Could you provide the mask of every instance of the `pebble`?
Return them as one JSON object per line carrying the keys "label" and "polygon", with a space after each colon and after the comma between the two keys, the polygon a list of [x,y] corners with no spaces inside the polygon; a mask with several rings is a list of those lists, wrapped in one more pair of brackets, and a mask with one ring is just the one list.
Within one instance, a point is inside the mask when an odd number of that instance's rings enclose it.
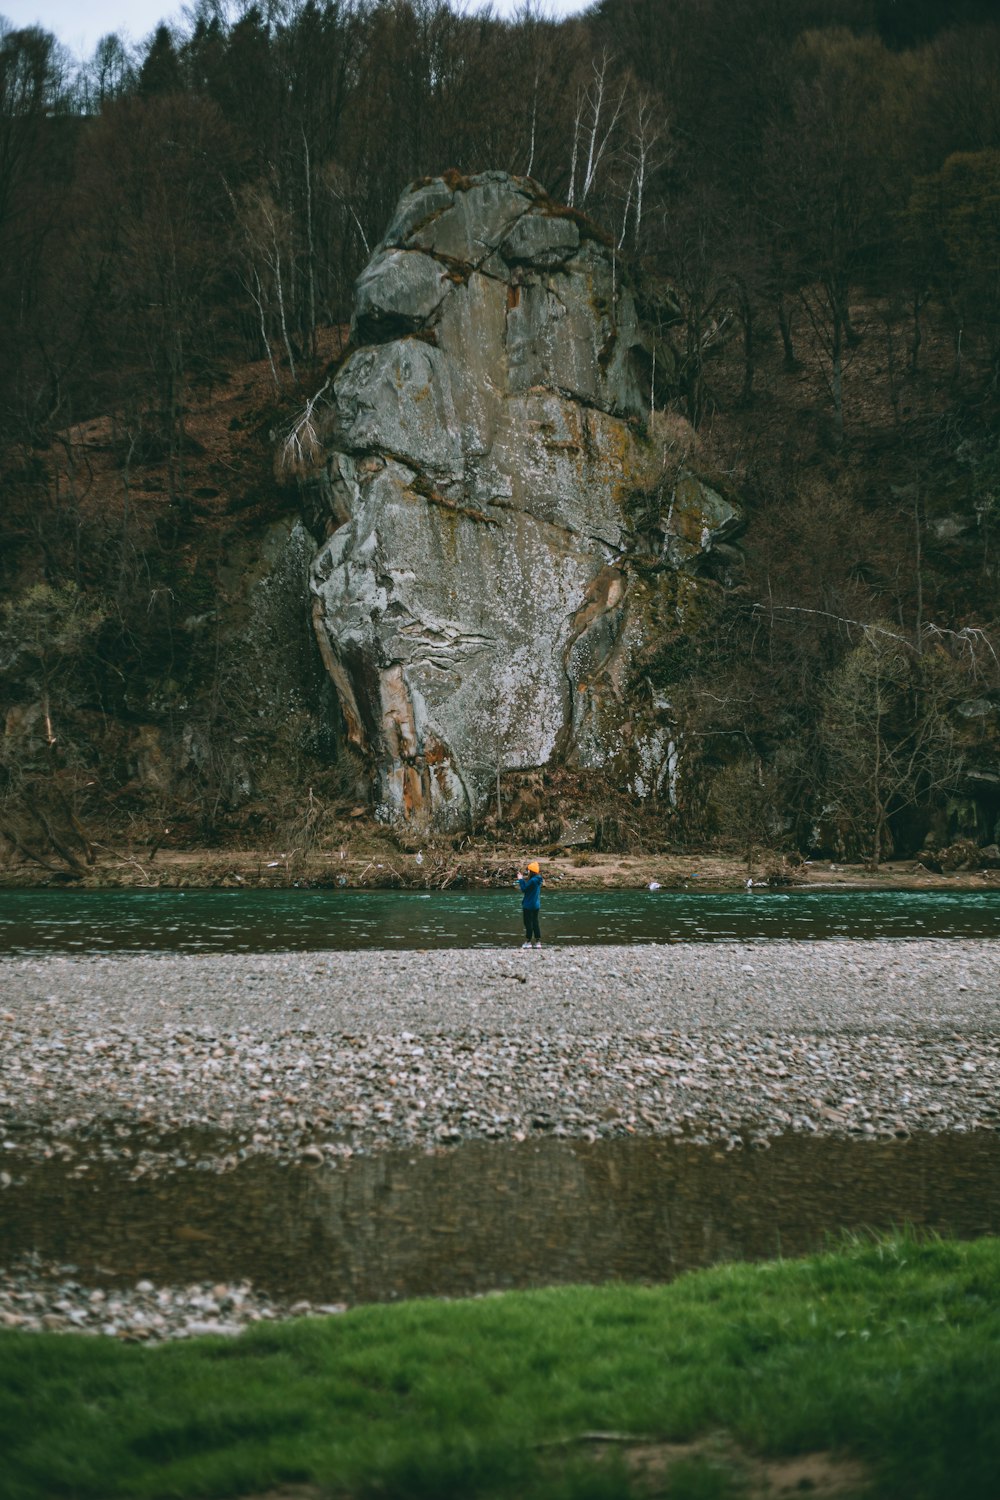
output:
{"label": "pebble", "polygon": [[[1000,1129],[1000,985],[995,941],[952,939],[690,944],[581,948],[552,946],[530,955],[505,949],[197,955],[20,956],[0,958],[0,1140],[4,1149],[0,1193],[15,1186],[28,1163],[57,1160],[78,1177],[110,1163],[136,1180],[191,1170],[226,1173],[256,1155],[326,1171],[358,1152],[406,1148],[440,1151],[470,1139],[520,1142],[543,1134],[594,1140],[640,1133],[762,1150],[782,1132],[878,1139],[924,1132]],[[244,1288],[198,1287],[185,1299],[145,1281],[110,1301],[91,1288],[73,1294],[58,1286],[66,1311],[43,1289],[53,1278],[37,1268],[0,1271],[0,1319],[6,1326],[75,1328],[149,1340],[190,1335],[193,1324],[224,1334],[263,1318],[293,1315]],[[40,1292],[39,1308],[29,1313],[17,1289]]]}
{"label": "pebble", "polygon": [[146,1279],[131,1287],[115,1288],[110,1302],[105,1288],[86,1288],[76,1279],[77,1267],[43,1262],[37,1255],[27,1255],[6,1268],[0,1278],[0,1327],[28,1332],[73,1332],[150,1344],[205,1335],[232,1337],[261,1320],[340,1315],[346,1310],[345,1304],[314,1304],[300,1299],[291,1303],[274,1300],[245,1281],[234,1285],[198,1284],[182,1287],[158,1287]]}

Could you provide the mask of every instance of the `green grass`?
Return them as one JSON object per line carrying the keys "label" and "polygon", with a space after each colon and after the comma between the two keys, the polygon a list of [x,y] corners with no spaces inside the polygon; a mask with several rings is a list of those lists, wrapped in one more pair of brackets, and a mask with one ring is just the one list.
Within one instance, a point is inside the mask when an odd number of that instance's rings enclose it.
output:
{"label": "green grass", "polygon": [[[686,1276],[666,1287],[569,1288],[452,1303],[426,1301],[358,1309],[340,1317],[256,1329],[236,1340],[206,1339],[149,1349],[79,1336],[0,1334],[0,1492],[6,1500],[46,1497],[184,1497],[252,1494],[283,1482],[313,1482],[342,1495],[462,1500],[498,1496],[552,1500],[610,1500],[631,1493],[619,1449],[599,1465],[570,1440],[587,1431],[612,1429],[677,1443],[720,1432],[744,1451],[771,1456],[825,1449],[856,1455],[869,1466],[878,1496],[995,1498],[1000,1464],[1000,1240],[962,1244],[897,1238],[860,1243],[809,1260],[723,1267]],[[670,1496],[707,1500],[740,1492],[726,1468],[695,1454],[671,1471]]]}

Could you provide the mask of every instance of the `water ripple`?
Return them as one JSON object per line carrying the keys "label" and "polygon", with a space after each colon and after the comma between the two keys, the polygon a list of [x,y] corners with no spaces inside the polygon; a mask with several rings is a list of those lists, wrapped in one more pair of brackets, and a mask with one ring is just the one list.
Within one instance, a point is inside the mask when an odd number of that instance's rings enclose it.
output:
{"label": "water ripple", "polygon": [[[50,952],[89,954],[116,951],[164,951],[200,953],[491,947],[516,941],[520,932],[519,900],[515,891],[457,891],[435,892],[294,890],[80,891],[0,891],[0,953],[23,954]],[[597,944],[836,938],[993,937],[1000,928],[1000,891],[937,891],[651,892],[645,891],[545,892],[542,915],[545,943]]]}

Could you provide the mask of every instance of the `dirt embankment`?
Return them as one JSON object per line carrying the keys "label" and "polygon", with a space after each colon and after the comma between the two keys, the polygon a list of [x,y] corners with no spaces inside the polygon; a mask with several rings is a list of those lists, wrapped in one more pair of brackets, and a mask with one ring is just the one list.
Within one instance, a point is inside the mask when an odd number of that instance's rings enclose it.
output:
{"label": "dirt embankment", "polygon": [[548,855],[524,848],[469,844],[457,850],[435,844],[404,850],[392,842],[367,838],[324,849],[150,849],[143,847],[100,847],[85,877],[76,878],[17,859],[0,864],[0,888],[43,886],[83,888],[262,888],[309,887],[429,889],[484,888],[509,884],[530,859],[541,858],[546,881],[566,889],[642,889],[654,882],[666,889],[742,889],[748,884],[814,887],[1000,889],[1000,870],[963,870],[941,875],[914,860],[885,863],[875,872],[862,865],[812,861],[790,863],[778,855],[765,855],[748,870],[745,860],[724,854],[654,853],[632,855],[561,850]]}

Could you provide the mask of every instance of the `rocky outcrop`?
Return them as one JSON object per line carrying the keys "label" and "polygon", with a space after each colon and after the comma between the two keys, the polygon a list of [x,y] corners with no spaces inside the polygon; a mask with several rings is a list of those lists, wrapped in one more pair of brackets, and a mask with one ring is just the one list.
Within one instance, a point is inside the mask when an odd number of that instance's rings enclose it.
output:
{"label": "rocky outcrop", "polygon": [[[458,827],[478,814],[500,770],[543,765],[557,759],[583,766],[617,766],[639,791],[663,785],[672,752],[668,705],[633,700],[633,663],[648,644],[655,569],[696,571],[700,559],[738,524],[733,505],[688,473],[664,495],[664,455],[647,434],[651,372],[634,304],[611,249],[586,219],[554,203],[534,181],[487,172],[468,180],[452,175],[415,185],[402,197],[385,237],[357,282],[351,352],[312,417],[322,465],[309,480],[329,532],[311,568],[314,620],[326,668],[336,686],[349,741],[371,761],[379,816]],[[656,495],[655,542],[641,541],[646,567],[634,569],[636,495],[647,521]]]}

